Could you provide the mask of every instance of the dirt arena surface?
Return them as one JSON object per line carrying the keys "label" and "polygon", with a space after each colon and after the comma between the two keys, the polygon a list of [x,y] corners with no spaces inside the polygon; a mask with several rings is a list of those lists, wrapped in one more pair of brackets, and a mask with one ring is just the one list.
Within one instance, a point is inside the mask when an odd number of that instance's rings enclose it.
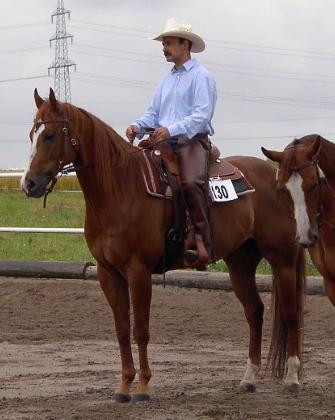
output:
{"label": "dirt arena surface", "polygon": [[[196,290],[154,286],[151,322],[151,342],[149,349],[153,377],[151,381],[152,400],[148,403],[117,404],[112,402],[112,394],[119,380],[120,368],[119,357],[111,312],[96,281],[15,279],[2,278],[0,300],[0,419],[28,419],[153,419],[157,420],[220,419],[243,420],[270,419],[335,419],[335,310],[326,297],[308,296],[306,300],[305,323],[305,374],[299,394],[291,394],[284,390],[281,384],[267,377],[262,369],[255,394],[246,394],[239,391],[238,384],[243,374],[247,357],[248,330],[240,304],[232,292]],[[263,294],[263,300],[267,309],[264,329],[263,362],[267,352],[269,340],[269,316],[270,294]]]}

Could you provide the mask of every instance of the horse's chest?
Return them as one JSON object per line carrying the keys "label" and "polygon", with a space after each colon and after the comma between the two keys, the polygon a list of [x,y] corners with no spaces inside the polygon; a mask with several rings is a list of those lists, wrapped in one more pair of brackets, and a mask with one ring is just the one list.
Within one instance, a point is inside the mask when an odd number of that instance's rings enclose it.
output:
{"label": "horse's chest", "polygon": [[315,247],[309,248],[310,255],[316,267],[320,273],[324,276],[330,276],[335,277],[335,241],[332,241],[332,243],[328,243],[325,241],[321,240]]}

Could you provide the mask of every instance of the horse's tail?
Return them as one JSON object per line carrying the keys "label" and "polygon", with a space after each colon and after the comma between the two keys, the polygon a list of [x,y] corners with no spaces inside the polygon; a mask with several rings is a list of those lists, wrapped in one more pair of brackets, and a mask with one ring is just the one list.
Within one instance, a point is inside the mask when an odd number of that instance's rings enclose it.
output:
{"label": "horse's tail", "polygon": [[[277,278],[273,277],[272,298],[272,305],[271,313],[273,322],[272,329],[272,335],[270,347],[267,360],[266,369],[270,368],[273,377],[283,378],[285,373],[285,368],[287,357],[287,338],[288,332],[287,327],[280,315]],[[306,285],[305,262],[305,253],[303,248],[299,247],[298,255],[296,263],[296,295],[297,315],[298,337],[298,356],[300,360],[299,377],[302,377],[303,367],[302,359],[303,349],[303,337],[304,315],[305,285]]]}

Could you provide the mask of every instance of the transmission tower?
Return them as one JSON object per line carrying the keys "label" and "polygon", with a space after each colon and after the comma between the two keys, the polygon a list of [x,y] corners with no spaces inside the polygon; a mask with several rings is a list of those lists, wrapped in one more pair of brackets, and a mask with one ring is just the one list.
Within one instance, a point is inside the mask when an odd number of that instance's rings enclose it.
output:
{"label": "transmission tower", "polygon": [[51,70],[54,69],[54,89],[57,100],[58,99],[65,102],[71,102],[70,70],[70,66],[76,68],[76,64],[68,58],[68,38],[73,42],[73,35],[67,33],[66,26],[66,19],[65,21],[66,14],[70,20],[70,12],[64,8],[64,0],[58,0],[57,8],[50,17],[53,24],[54,20],[56,16],[56,32],[50,39],[50,47],[54,41],[55,43],[55,58],[48,69],[49,76]]}

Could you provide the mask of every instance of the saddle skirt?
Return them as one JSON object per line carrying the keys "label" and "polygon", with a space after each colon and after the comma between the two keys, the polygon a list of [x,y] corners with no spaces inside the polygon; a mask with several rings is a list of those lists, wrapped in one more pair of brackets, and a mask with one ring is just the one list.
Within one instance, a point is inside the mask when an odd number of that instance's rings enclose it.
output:
{"label": "saddle skirt", "polygon": [[[157,197],[168,199],[173,199],[172,189],[166,174],[165,165],[167,166],[171,174],[178,180],[178,169],[176,157],[171,147],[165,143],[156,144],[154,145],[150,144],[151,148],[146,148],[148,145],[144,139],[139,145],[144,158],[144,164],[142,168],[143,177],[146,188],[148,194]],[[254,188],[247,180],[239,169],[226,160],[220,157],[220,152],[217,147],[212,145],[210,155],[209,174],[209,178],[220,179],[225,180],[229,179],[231,180],[237,196],[254,192]]]}

